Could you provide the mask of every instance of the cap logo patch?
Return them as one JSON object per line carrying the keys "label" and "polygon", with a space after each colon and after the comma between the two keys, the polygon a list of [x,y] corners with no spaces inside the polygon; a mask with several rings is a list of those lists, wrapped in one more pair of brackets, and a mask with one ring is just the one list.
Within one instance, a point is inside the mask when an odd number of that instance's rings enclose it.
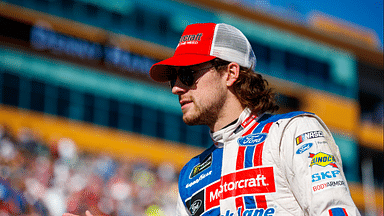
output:
{"label": "cap logo patch", "polygon": [[200,41],[203,34],[201,33],[197,33],[199,34],[185,35],[180,38],[179,45],[190,44],[197,44],[199,40]]}

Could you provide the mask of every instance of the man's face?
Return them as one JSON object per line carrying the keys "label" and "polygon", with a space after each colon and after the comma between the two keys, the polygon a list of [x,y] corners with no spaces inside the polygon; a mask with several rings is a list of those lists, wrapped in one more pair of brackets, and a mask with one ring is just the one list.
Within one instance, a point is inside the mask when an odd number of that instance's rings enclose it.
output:
{"label": "man's face", "polygon": [[182,83],[178,75],[171,92],[179,96],[179,100],[183,114],[183,121],[189,125],[208,125],[210,128],[220,116],[223,107],[227,98],[227,89],[224,74],[217,72],[210,62],[192,66],[190,68],[196,71],[199,71],[194,74],[194,82],[190,87]]}

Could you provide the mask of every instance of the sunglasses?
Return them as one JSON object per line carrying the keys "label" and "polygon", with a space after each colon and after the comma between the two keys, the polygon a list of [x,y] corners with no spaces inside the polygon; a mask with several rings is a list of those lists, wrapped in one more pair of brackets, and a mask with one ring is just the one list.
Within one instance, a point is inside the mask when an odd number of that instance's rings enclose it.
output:
{"label": "sunglasses", "polygon": [[210,65],[209,67],[197,69],[198,70],[194,70],[188,67],[180,67],[179,70],[176,70],[176,68],[172,68],[169,70],[172,70],[171,75],[172,73],[171,79],[169,82],[171,89],[173,88],[176,82],[178,76],[179,78],[179,80],[185,85],[189,87],[191,87],[196,82],[194,74],[201,71],[210,69],[214,66]]}

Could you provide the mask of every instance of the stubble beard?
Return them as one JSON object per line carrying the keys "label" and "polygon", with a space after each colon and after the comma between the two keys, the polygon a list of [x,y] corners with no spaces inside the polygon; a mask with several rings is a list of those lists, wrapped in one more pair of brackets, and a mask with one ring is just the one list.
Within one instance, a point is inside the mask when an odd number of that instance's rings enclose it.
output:
{"label": "stubble beard", "polygon": [[205,111],[199,107],[195,106],[193,112],[194,113],[188,113],[183,115],[183,119],[184,123],[190,126],[197,125],[210,125],[214,122],[216,118],[211,113],[213,112],[209,112]]}
{"label": "stubble beard", "polygon": [[201,106],[193,102],[194,103],[193,110],[188,110],[190,111],[184,114],[183,115],[183,119],[184,123],[190,126],[197,125],[206,125],[210,127],[214,125],[217,120],[219,115],[219,111],[220,111],[224,103],[223,99],[216,102],[216,104],[210,104],[212,105],[207,107]]}

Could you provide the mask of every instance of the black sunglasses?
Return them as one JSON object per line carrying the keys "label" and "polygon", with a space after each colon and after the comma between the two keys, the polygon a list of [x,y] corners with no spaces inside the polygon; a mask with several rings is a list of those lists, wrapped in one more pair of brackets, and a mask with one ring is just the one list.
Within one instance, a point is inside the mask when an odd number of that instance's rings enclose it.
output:
{"label": "black sunglasses", "polygon": [[201,68],[197,70],[194,70],[188,67],[180,67],[178,71],[176,71],[176,68],[170,68],[170,70],[172,70],[171,74],[171,79],[169,82],[171,89],[173,88],[176,82],[177,78],[178,77],[183,84],[189,87],[190,87],[196,82],[194,74],[198,72],[203,70],[207,70],[213,67],[211,64],[210,66],[205,68]]}

